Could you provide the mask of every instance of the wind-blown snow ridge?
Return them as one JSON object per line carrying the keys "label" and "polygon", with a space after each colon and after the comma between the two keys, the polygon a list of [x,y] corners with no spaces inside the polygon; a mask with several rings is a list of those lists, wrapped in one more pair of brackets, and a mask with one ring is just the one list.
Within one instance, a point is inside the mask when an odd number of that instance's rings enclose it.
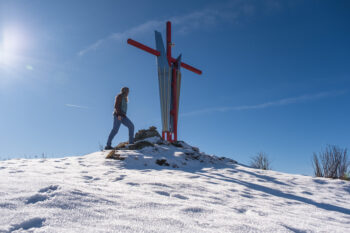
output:
{"label": "wind-blown snow ridge", "polygon": [[[0,228],[0,232],[221,232],[347,232],[350,226],[350,182],[288,174],[272,171],[265,171],[253,169],[225,158],[207,155],[198,151],[185,143],[180,147],[151,141],[155,146],[133,151],[129,150],[117,151],[124,160],[105,159],[109,152],[97,152],[83,156],[54,159],[21,159],[0,161]],[[169,166],[156,164],[158,159],[165,159]]]}

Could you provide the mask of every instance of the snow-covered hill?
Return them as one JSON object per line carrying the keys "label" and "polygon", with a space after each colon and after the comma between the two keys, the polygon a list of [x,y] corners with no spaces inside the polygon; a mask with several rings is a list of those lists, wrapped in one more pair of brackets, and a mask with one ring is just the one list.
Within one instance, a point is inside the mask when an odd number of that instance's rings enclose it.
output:
{"label": "snow-covered hill", "polygon": [[287,174],[273,171],[256,170],[243,165],[236,164],[233,160],[206,155],[184,143],[177,147],[173,145],[156,143],[153,147],[146,147],[140,150],[121,150],[116,152],[121,160],[106,159],[108,152],[98,152],[82,156],[57,159],[19,159],[0,162],[0,232],[176,232],[332,232],[350,232],[350,182]]}

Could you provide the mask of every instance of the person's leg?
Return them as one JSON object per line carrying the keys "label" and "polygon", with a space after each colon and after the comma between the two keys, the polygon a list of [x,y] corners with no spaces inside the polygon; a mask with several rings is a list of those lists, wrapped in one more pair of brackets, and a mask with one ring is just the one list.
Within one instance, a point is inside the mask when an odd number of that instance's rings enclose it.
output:
{"label": "person's leg", "polygon": [[128,128],[129,132],[129,144],[133,144],[134,142],[134,125],[129,118],[125,116],[125,117],[122,118],[122,124],[126,126]]}
{"label": "person's leg", "polygon": [[107,143],[107,146],[111,146],[112,142],[113,139],[118,132],[120,127],[121,121],[118,120],[117,116],[114,116],[114,120],[113,127],[109,135]]}

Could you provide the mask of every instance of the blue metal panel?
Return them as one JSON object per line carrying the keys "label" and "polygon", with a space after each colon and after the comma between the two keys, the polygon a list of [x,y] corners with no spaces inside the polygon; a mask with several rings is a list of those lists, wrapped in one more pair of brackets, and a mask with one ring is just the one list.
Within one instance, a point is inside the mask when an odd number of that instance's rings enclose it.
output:
{"label": "blue metal panel", "polygon": [[161,109],[162,123],[162,131],[170,131],[169,125],[170,117],[171,95],[171,71],[168,63],[164,45],[161,34],[155,30],[156,49],[160,52],[160,56],[157,57],[158,73],[159,89]]}
{"label": "blue metal panel", "polygon": [[163,68],[169,69],[169,64],[167,58],[165,49],[164,44],[163,42],[161,33],[157,31],[155,31],[156,49],[156,50],[160,52],[160,56],[157,57],[157,62],[158,68],[160,68],[165,69]]}

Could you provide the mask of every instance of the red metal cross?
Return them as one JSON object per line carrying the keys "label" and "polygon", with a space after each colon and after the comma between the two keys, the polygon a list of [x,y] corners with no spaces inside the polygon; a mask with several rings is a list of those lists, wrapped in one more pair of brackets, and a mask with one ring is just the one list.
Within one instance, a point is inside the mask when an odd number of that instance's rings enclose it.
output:
{"label": "red metal cross", "polygon": [[[167,141],[177,141],[177,122],[178,112],[177,105],[178,105],[176,96],[177,90],[177,79],[176,79],[179,66],[180,66],[188,70],[198,74],[202,74],[202,71],[182,62],[179,65],[176,59],[172,57],[171,47],[173,46],[171,39],[171,23],[169,20],[166,24],[166,55],[169,67],[178,67],[172,70],[173,74],[172,73],[173,78],[172,83],[173,105],[174,107],[170,113],[173,118],[173,128],[174,132],[166,132],[163,131],[162,136],[165,140],[165,134],[167,133]],[[161,52],[131,39],[127,39],[127,43],[141,49],[158,57],[161,56]],[[171,137],[174,136],[174,138]]]}

